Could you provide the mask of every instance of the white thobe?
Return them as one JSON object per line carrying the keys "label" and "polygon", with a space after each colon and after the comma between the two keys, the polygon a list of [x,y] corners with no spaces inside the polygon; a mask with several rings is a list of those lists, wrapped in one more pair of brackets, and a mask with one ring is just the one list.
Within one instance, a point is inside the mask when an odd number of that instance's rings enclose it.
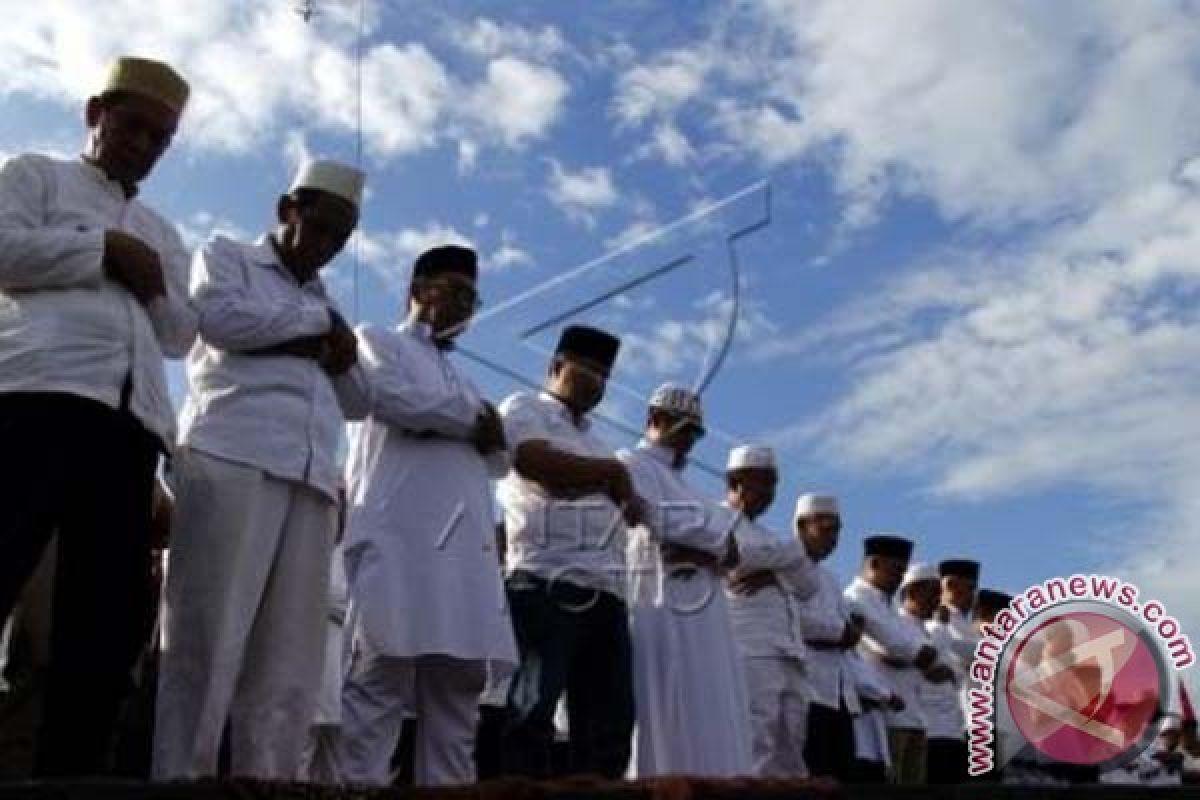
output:
{"label": "white thobe", "polygon": [[[626,530],[620,511],[606,495],[595,493],[569,499],[551,497],[539,484],[525,479],[513,468],[498,485],[496,496],[505,513],[507,572],[525,571],[549,582],[559,581],[607,592],[624,599]],[[518,392],[506,398],[499,407],[511,453],[524,441],[542,441],[558,451],[582,457],[612,459],[612,449],[591,431],[591,422],[586,417],[576,421],[565,404],[546,392]]]}
{"label": "white thobe", "polygon": [[[891,767],[892,763],[888,738],[886,715],[881,707],[868,710],[864,709],[855,715],[853,724],[855,737],[855,754],[857,758],[866,761],[883,763],[885,767]],[[862,700],[868,700],[877,705],[883,706],[890,700],[892,688],[889,682],[878,670],[875,664],[863,658],[856,650],[847,654],[847,666],[853,677],[856,691]]]}
{"label": "white thobe", "polygon": [[[185,356],[195,337],[197,320],[188,296],[188,258],[178,232],[170,223],[87,162],[21,154],[0,166],[0,392],[63,392],[91,399],[116,409],[127,391],[129,411],[169,449],[175,441],[175,412],[169,396],[163,358]],[[140,239],[159,255],[167,294],[144,306],[127,290],[106,276],[103,269],[105,231],[117,228]]]}
{"label": "white thobe", "polygon": [[[155,737],[155,777],[162,779],[213,775],[221,732],[233,702],[233,767],[235,774],[288,780],[298,776],[320,686],[330,557],[335,533],[336,472],[334,465],[345,408],[350,415],[362,414],[361,368],[357,367],[334,379],[309,358],[244,353],[330,330],[330,303],[318,278],[300,285],[265,239],[249,245],[216,235],[195,257],[191,289],[201,334],[188,359],[189,395],[182,416],[179,479],[165,595],[164,636]],[[287,625],[266,621],[287,609]]]}
{"label": "white thobe", "polygon": [[740,561],[730,580],[748,573],[766,570],[774,572],[777,582],[750,595],[727,592],[733,629],[746,675],[752,735],[754,774],[760,777],[806,777],[803,754],[807,731],[810,694],[805,664],[806,650],[800,625],[800,602],[812,596],[818,588],[816,567],[797,538],[784,538],[744,517],[734,530]]}
{"label": "white thobe", "polygon": [[857,685],[850,663],[851,652],[836,647],[826,648],[813,647],[813,642],[835,645],[842,637],[850,617],[850,611],[836,576],[824,566],[817,565],[817,590],[799,605],[801,626],[805,640],[810,646],[808,652],[808,673],[813,702],[835,710],[841,708],[852,714],[857,714],[861,709],[858,699]]}
{"label": "white thobe", "polygon": [[971,621],[971,613],[949,607],[948,621],[942,622],[935,618],[929,622],[928,628],[934,640],[940,643],[948,658],[947,663],[963,678],[958,685],[958,705],[963,720],[962,735],[966,733],[966,720],[970,718],[971,713],[969,696],[971,667],[980,638]]}
{"label": "white thobe", "polygon": [[967,684],[967,673],[954,653],[952,640],[946,627],[931,619],[925,623],[925,627],[936,650],[938,663],[948,667],[954,674],[954,682],[933,683],[926,681],[920,688],[920,702],[926,718],[928,738],[963,739],[967,733],[961,693]]}
{"label": "white thobe", "polygon": [[[904,702],[905,708],[900,711],[887,711],[886,717],[889,727],[924,731],[926,723],[917,695],[921,683],[925,682],[923,674],[912,665],[922,646],[930,643],[920,621],[892,607],[889,596],[857,576],[845,590],[847,600],[864,616],[864,634],[859,646],[860,653],[867,660],[873,663],[896,695]],[[905,662],[910,666],[894,667],[884,663],[885,657]]]}
{"label": "white thobe", "polygon": [[663,563],[660,546],[674,543],[722,557],[738,516],[702,496],[683,480],[682,470],[672,467],[673,452],[643,441],[634,451],[622,450],[617,455],[628,467],[637,493],[646,503],[647,523],[629,531],[630,603],[637,721],[632,771],[635,777],[678,774],[726,777],[752,774],[750,720],[744,673],[732,629],[727,600],[718,576],[712,570],[696,569],[681,571]]}
{"label": "white thobe", "polygon": [[355,610],[355,650],[343,697],[342,775],[351,783],[385,783],[406,707],[417,714],[417,785],[462,784],[475,779],[471,751],[487,662],[515,665],[516,650],[495,549],[495,528],[489,480],[508,471],[506,452],[483,458],[468,439],[484,404],[476,387],[434,342],[428,325],[409,319],[396,330],[368,326],[358,330],[368,413],[350,456],[349,519],[345,546],[350,593]]}

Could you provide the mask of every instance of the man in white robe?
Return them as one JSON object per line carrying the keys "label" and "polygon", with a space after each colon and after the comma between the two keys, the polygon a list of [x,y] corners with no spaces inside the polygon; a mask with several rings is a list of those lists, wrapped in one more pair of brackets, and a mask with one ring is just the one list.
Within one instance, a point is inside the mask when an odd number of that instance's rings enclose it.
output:
{"label": "man in white robe", "polygon": [[181,445],[175,464],[176,501],[166,583],[153,771],[158,780],[214,776],[222,734],[230,715],[232,774],[265,779],[297,780],[321,679],[330,559],[335,537],[338,471],[336,456],[345,414],[355,415],[357,344],[353,333],[335,308],[318,274],[341,250],[357,224],[364,175],[355,168],[330,161],[314,161],[301,166],[288,192],[277,200],[277,228],[256,243],[241,243],[217,234],[195,257],[191,292],[199,317],[199,338],[188,359],[189,394],[182,413]]}
{"label": "man in white robe", "polygon": [[815,594],[818,584],[816,567],[796,537],[779,535],[758,522],[774,501],[778,475],[773,451],[767,447],[746,445],[731,450],[728,461],[726,505],[744,515],[734,532],[739,564],[728,576],[728,598],[734,633],[746,675],[752,733],[752,754],[755,776],[770,778],[802,778],[807,776],[803,755],[807,732],[810,690],[806,668],[806,650],[800,625],[799,603]]}
{"label": "man in white robe", "polygon": [[732,563],[737,551],[731,535],[740,515],[714,503],[687,483],[683,474],[688,454],[704,430],[699,398],[688,389],[668,384],[656,390],[650,400],[645,433],[635,449],[618,451],[618,456],[629,468],[636,492],[644,504],[644,523],[629,531],[630,609],[633,638],[637,726],[633,772],[636,778],[666,775],[743,776],[753,774],[749,706],[741,660],[733,634],[721,570]]}
{"label": "man in white robe", "polygon": [[837,546],[842,523],[837,498],[828,495],[804,494],[797,499],[794,520],[796,533],[810,558],[817,564],[817,591],[800,605],[800,622],[808,652],[809,681],[812,694],[804,756],[810,775],[833,777],[843,782],[853,782],[856,750],[854,719],[862,711],[853,661],[858,657],[854,650],[862,635],[862,616],[851,612],[836,575],[820,563],[828,558]]}
{"label": "man in white robe", "polygon": [[137,197],[139,187],[169,148],[189,96],[188,85],[170,65],[142,58],[123,57],[114,62],[106,79],[86,105],[87,144],[81,158],[62,159],[29,153],[8,158],[0,168],[0,491],[5,520],[0,537],[0,618],[6,620],[57,531],[57,576],[44,709],[36,747],[34,772],[41,777],[107,773],[115,721],[131,685],[131,671],[144,646],[145,622],[153,613],[150,587],[151,525],[155,477],[160,458],[174,444],[175,424],[163,358],[182,358],[196,336],[196,317],[187,294],[187,255],[176,228]]}
{"label": "man in white robe", "polygon": [[353,652],[344,688],[339,764],[342,778],[348,783],[384,785],[390,782],[389,764],[400,737],[404,713],[411,710],[416,720],[414,779],[417,786],[463,785],[475,781],[473,753],[478,716],[478,701],[485,684],[487,663],[515,664],[516,654],[495,551],[495,528],[489,479],[503,477],[509,466],[504,432],[498,414],[450,356],[456,339],[477,307],[477,257],[472,249],[451,245],[427,250],[415,260],[405,321],[394,330],[368,326],[359,329],[368,414],[350,456],[349,522],[345,548],[348,580],[354,609]]}

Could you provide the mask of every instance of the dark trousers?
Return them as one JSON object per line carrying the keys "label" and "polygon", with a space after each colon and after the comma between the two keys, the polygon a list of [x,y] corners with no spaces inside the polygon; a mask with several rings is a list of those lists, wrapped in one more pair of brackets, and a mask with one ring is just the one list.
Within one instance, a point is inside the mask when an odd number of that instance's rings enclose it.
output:
{"label": "dark trousers", "polygon": [[957,738],[929,738],[927,744],[927,761],[926,780],[929,785],[951,785],[967,781],[968,749],[965,739]]}
{"label": "dark trousers", "polygon": [[144,643],[145,622],[151,614],[150,543],[153,488],[159,453],[158,443],[133,416],[80,397],[54,393],[0,395],[0,619],[8,616],[52,536],[57,532],[57,559],[51,640],[44,709],[36,747],[34,771],[37,776],[73,776],[106,773],[113,731],[122,700],[131,688],[131,670]]}
{"label": "dark trousers", "polygon": [[503,756],[505,773],[540,778],[552,776],[553,717],[560,697],[566,692],[570,735],[568,762],[571,773],[595,774],[614,779],[623,777],[630,759],[634,714],[630,633],[626,604],[617,596],[561,582],[551,584],[519,570],[507,579],[507,591],[520,662],[510,687]]}
{"label": "dark trousers", "polygon": [[879,785],[888,783],[888,771],[884,762],[861,759],[854,759],[850,777],[844,782],[865,785]]}
{"label": "dark trousers", "polygon": [[837,709],[814,703],[810,705],[807,736],[804,751],[805,762],[811,775],[832,777],[842,782],[851,783],[861,782],[861,776],[854,776],[855,756],[855,740],[852,714],[844,709]]}

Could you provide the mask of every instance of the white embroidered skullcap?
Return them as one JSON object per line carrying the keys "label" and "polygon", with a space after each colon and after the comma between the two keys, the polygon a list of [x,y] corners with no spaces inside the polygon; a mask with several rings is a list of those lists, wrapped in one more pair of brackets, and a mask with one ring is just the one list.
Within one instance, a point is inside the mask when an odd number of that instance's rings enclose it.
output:
{"label": "white embroidered skullcap", "polygon": [[188,84],[169,64],[146,58],[126,56],[117,58],[110,66],[101,90],[102,93],[117,91],[132,92],[158,101],[177,114],[181,113],[186,105],[190,92]]}
{"label": "white embroidered skullcap", "polygon": [[651,396],[649,402],[649,407],[693,417],[697,420],[701,420],[703,416],[700,398],[690,389],[674,384],[663,384],[656,389]]}
{"label": "white embroidered skullcap", "polygon": [[289,189],[289,193],[301,189],[306,189],[324,191],[342,198],[349,202],[356,208],[360,208],[365,178],[365,174],[357,168],[331,160],[320,159],[308,161],[300,167]]}
{"label": "white embroidered skullcap", "polygon": [[840,512],[837,498],[831,495],[803,494],[797,500],[795,514],[796,519],[817,514],[829,514],[838,515]]}
{"label": "white embroidered skullcap", "polygon": [[926,581],[940,582],[940,576],[937,565],[921,562],[910,565],[904,575],[900,588],[903,589],[911,584]]}
{"label": "white embroidered skullcap", "polygon": [[732,449],[729,454],[727,466],[728,471],[750,468],[765,469],[776,469],[776,463],[774,453],[771,447],[750,445],[744,445]]}

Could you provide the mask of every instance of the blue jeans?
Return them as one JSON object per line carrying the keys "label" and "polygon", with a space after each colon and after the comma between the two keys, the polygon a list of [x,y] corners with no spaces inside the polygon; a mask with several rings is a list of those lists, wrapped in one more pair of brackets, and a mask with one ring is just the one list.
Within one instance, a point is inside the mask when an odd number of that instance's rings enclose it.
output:
{"label": "blue jeans", "polygon": [[635,717],[632,678],[631,643],[626,604],[615,595],[563,582],[551,583],[525,572],[517,571],[507,579],[506,587],[520,659],[509,693],[504,745],[504,773],[539,778],[550,777],[554,730],[553,719],[559,699],[566,692],[570,735],[568,763],[571,773],[599,775],[611,779],[623,778],[629,762]]}

